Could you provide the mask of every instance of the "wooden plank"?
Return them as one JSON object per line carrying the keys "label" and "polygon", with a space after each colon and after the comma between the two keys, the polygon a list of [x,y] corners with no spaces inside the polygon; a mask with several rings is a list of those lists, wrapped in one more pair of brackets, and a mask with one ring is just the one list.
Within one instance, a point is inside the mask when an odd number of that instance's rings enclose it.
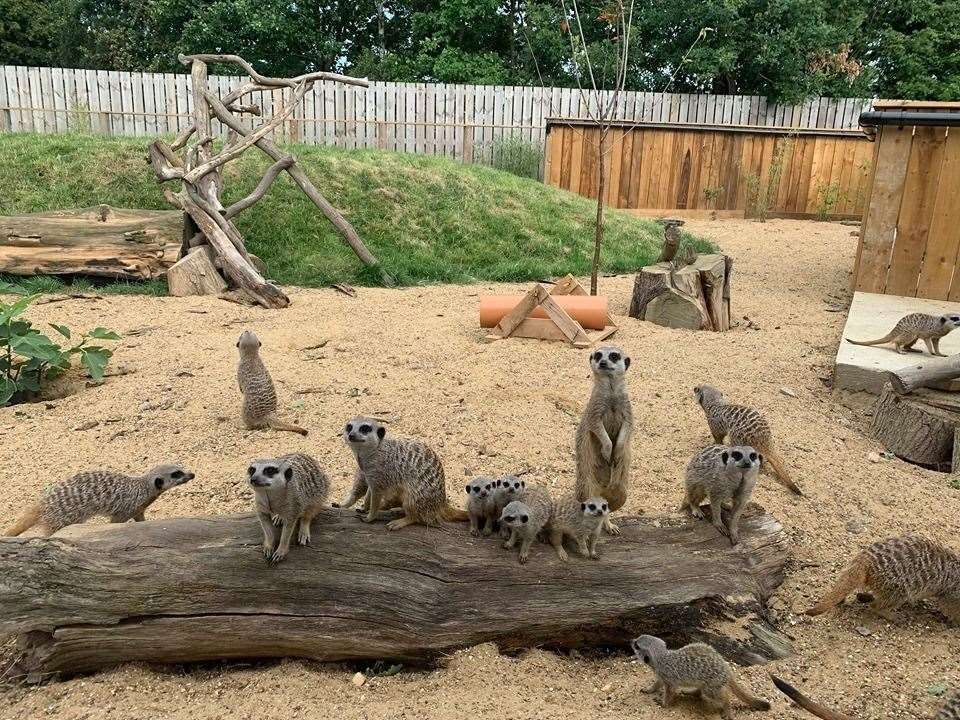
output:
{"label": "wooden plank", "polygon": [[618,207],[620,188],[620,180],[622,164],[623,141],[625,130],[621,128],[612,128],[605,145],[607,177],[605,197],[605,201],[609,206]]}
{"label": "wooden plank", "polygon": [[631,207],[642,208],[651,208],[650,194],[651,176],[654,163],[654,148],[657,142],[656,130],[648,129],[643,129],[634,143],[634,158],[636,178],[636,185],[634,192],[635,200]]}
{"label": "wooden plank", "polygon": [[630,190],[633,185],[635,172],[633,162],[634,141],[641,132],[637,130],[626,130],[621,143],[621,151],[620,174],[618,189],[617,207],[622,208],[636,207]]}
{"label": "wooden plank", "polygon": [[570,177],[570,183],[569,188],[572,192],[581,193],[581,181],[585,139],[581,128],[569,128],[571,136]]}
{"label": "wooden plank", "polygon": [[960,204],[957,197],[957,190],[960,186],[960,132],[948,132],[944,145],[941,169],[923,263],[916,296],[933,299],[960,299],[960,278],[955,278],[960,246]]}
{"label": "wooden plank", "polygon": [[0,65],[0,132],[10,132],[12,129],[11,115],[9,109],[12,103],[10,103],[7,90],[7,80],[4,66]]}
{"label": "wooden plank", "polygon": [[63,70],[59,68],[44,68],[44,83],[49,85],[50,98],[46,100],[47,107],[54,107],[53,120],[53,127],[58,134],[68,131],[68,119],[66,99],[64,88]]}
{"label": "wooden plank", "polygon": [[42,117],[38,118],[33,109],[31,86],[30,78],[27,67],[18,66],[16,69],[21,105],[25,109],[22,111],[23,129],[33,132],[42,132]]}
{"label": "wooden plank", "polygon": [[895,233],[912,141],[912,128],[902,128],[895,126],[883,126],[878,133],[878,156],[870,203],[861,237],[861,249],[859,269],[854,289],[865,292],[884,293],[886,287],[887,271]]}
{"label": "wooden plank", "polygon": [[570,190],[572,172],[571,167],[572,163],[573,141],[573,129],[567,126],[558,125],[554,128],[553,132],[561,132],[559,143],[561,146],[561,165],[559,187]]}
{"label": "wooden plank", "polygon": [[9,125],[9,129],[15,132],[25,130],[24,125],[22,112],[19,108],[23,107],[19,86],[19,82],[16,69],[11,66],[4,66],[3,71],[7,91],[7,103],[11,109],[8,111]]}
{"label": "wooden plank", "polygon": [[896,237],[891,256],[890,268],[887,276],[886,293],[910,297],[916,295],[939,183],[946,136],[945,128],[927,127],[917,127],[913,138],[900,206]]}

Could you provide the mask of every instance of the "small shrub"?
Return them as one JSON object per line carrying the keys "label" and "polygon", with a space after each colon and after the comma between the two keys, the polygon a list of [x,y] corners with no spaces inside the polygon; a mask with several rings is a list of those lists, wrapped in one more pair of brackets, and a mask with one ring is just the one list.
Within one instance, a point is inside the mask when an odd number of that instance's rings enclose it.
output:
{"label": "small shrub", "polygon": [[818,182],[816,188],[817,192],[816,209],[816,213],[817,219],[823,221],[827,220],[829,216],[833,214],[838,204],[847,199],[847,195],[841,189],[840,185],[837,183],[826,184],[822,182]]}
{"label": "small shrub", "polygon": [[[102,327],[97,327],[80,337],[79,341],[65,347],[53,341],[21,316],[29,306],[38,298],[38,294],[28,295],[18,286],[0,282],[0,293],[22,295],[11,303],[0,302],[0,406],[25,400],[38,393],[45,382],[58,376],[71,367],[72,358],[76,355],[94,380],[101,380],[113,351],[90,341],[96,340],[119,340],[119,335]],[[67,327],[50,323],[51,327],[66,340],[71,340],[72,333]]]}
{"label": "small shrub", "polygon": [[723,185],[718,187],[712,187],[704,188],[703,191],[704,196],[707,203],[715,206],[715,204],[724,190]]}
{"label": "small shrub", "polygon": [[791,152],[795,135],[787,135],[782,142],[776,144],[766,184],[762,184],[761,179],[754,173],[748,174],[746,179],[747,185],[747,212],[752,215],[760,222],[765,222],[769,217],[770,211],[776,202],[786,157]]}
{"label": "small shrub", "polygon": [[543,146],[539,143],[525,140],[515,135],[508,135],[503,137],[495,139],[490,146],[490,162],[491,166],[518,176],[534,179],[539,179],[543,158]]}

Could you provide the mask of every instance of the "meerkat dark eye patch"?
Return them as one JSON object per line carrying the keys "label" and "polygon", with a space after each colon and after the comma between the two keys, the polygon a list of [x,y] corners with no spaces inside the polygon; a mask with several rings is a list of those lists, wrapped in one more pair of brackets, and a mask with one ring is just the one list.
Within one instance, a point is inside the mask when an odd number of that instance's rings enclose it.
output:
{"label": "meerkat dark eye patch", "polygon": [[468,495],[471,491],[471,487],[470,485],[468,485],[464,487],[466,492]]}
{"label": "meerkat dark eye patch", "polygon": [[602,359],[602,353],[598,351],[598,352],[594,353],[592,357],[593,360],[598,361]]}
{"label": "meerkat dark eye patch", "polygon": [[618,353],[614,352],[609,354],[609,359],[610,361],[615,363],[620,361],[621,357],[622,356]]}
{"label": "meerkat dark eye patch", "polygon": [[377,430],[377,434],[378,438],[382,440],[385,435],[386,429],[380,426]]}
{"label": "meerkat dark eye patch", "polygon": [[510,515],[503,518],[505,522],[511,523],[515,520],[514,516]]}
{"label": "meerkat dark eye patch", "polygon": [[253,475],[255,471],[255,467],[251,466],[247,468],[248,475]]}
{"label": "meerkat dark eye patch", "polygon": [[174,479],[178,479],[182,478],[184,475],[183,471],[178,470],[171,473],[171,477]]}
{"label": "meerkat dark eye patch", "polygon": [[755,461],[759,458],[758,457],[757,453],[751,453],[749,457],[751,461]]}
{"label": "meerkat dark eye patch", "polygon": [[521,523],[527,523],[529,519],[530,518],[526,515],[522,515],[520,519]]}
{"label": "meerkat dark eye patch", "polygon": [[352,432],[353,428],[352,424],[350,424],[348,423],[345,428],[346,432]]}
{"label": "meerkat dark eye patch", "polygon": [[739,451],[733,451],[732,456],[735,461],[739,461],[743,459],[743,454]]}
{"label": "meerkat dark eye patch", "polygon": [[591,511],[595,511],[596,509],[596,505],[592,503],[588,506]]}
{"label": "meerkat dark eye patch", "polygon": [[288,481],[292,480],[294,473],[293,469],[289,467],[285,469],[284,474],[285,479]]}
{"label": "meerkat dark eye patch", "polygon": [[602,511],[607,511],[608,507],[607,504],[603,504],[601,507]]}
{"label": "meerkat dark eye patch", "polygon": [[359,432],[363,434],[367,434],[371,432],[372,428],[369,424],[364,424],[359,427]]}
{"label": "meerkat dark eye patch", "polygon": [[277,475],[279,471],[279,468],[274,466],[269,466],[265,468],[263,472],[266,476],[271,478]]}
{"label": "meerkat dark eye patch", "polygon": [[586,503],[581,503],[581,510],[584,511],[586,510]]}

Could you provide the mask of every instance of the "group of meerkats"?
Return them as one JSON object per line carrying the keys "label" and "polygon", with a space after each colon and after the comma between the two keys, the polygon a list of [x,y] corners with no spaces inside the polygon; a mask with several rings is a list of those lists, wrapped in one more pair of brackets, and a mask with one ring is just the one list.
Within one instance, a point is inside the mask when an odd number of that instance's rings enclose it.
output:
{"label": "group of meerkats", "polygon": [[[591,352],[589,360],[593,376],[592,392],[576,432],[576,480],[573,492],[554,501],[546,489],[513,476],[476,478],[465,486],[466,510],[453,507],[447,498],[443,466],[437,454],[421,440],[390,437],[381,421],[359,416],[345,424],[342,436],[358,461],[355,481],[346,500],[334,507],[349,508],[363,500],[356,512],[364,522],[386,520],[389,531],[415,524],[436,525],[443,521],[469,521],[472,535],[490,536],[499,531],[508,550],[519,544],[519,562],[526,562],[537,538],[547,539],[563,561],[569,559],[563,543],[571,539],[582,556],[597,559],[600,534],[618,535],[620,531],[609,515],[625,505],[631,461],[632,409],[624,378],[631,362],[621,349],[607,345]],[[698,452],[687,464],[681,510],[705,520],[704,501],[709,505],[711,524],[734,545],[739,544],[739,520],[764,466],[794,494],[803,495],[776,449],[768,421],[757,409],[728,402],[717,388],[702,384],[693,391],[716,443]],[[849,594],[862,589],[858,598],[884,617],[903,604],[934,599],[953,622],[960,623],[960,555],[945,546],[918,536],[909,535],[876,542],[857,555],[832,588],[807,614],[816,616],[843,602]],[[5,534],[13,537],[36,525],[44,536],[102,514],[114,522],[143,521],[146,508],[163,492],[195,477],[181,465],[159,465],[140,477],[105,471],[83,472],[47,490]],[[311,519],[327,505],[331,482],[317,461],[307,454],[298,453],[250,462],[247,472],[263,537],[263,554],[276,563],[287,557],[295,531],[299,545],[311,542]],[[697,692],[707,710],[731,719],[731,695],[751,708],[769,710],[769,703],[753,696],[737,683],[729,666],[712,647],[698,642],[671,651],[660,638],[644,635],[632,641],[633,653],[651,668],[658,679],[652,688],[662,706],[670,705],[680,691]],[[272,428],[307,435],[307,430],[278,418],[276,389],[260,354],[261,343],[253,332],[244,331],[237,342],[240,357],[237,376],[243,398],[241,418],[248,429]],[[920,338],[932,354],[939,353],[938,339],[960,324],[960,316],[924,316],[917,314],[904,317],[887,337],[860,345],[893,341],[904,353]],[[825,720],[850,719],[816,704],[780,680],[777,685],[801,705]],[[960,693],[954,694],[939,712],[936,720],[960,720]]]}

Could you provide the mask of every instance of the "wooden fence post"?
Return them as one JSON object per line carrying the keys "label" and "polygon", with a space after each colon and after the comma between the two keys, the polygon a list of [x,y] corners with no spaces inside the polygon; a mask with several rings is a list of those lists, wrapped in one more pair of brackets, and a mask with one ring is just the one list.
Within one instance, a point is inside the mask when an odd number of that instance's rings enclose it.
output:
{"label": "wooden fence post", "polygon": [[464,124],[462,127],[462,161],[465,163],[473,163],[473,147],[474,139],[473,135],[474,129],[473,125]]}

